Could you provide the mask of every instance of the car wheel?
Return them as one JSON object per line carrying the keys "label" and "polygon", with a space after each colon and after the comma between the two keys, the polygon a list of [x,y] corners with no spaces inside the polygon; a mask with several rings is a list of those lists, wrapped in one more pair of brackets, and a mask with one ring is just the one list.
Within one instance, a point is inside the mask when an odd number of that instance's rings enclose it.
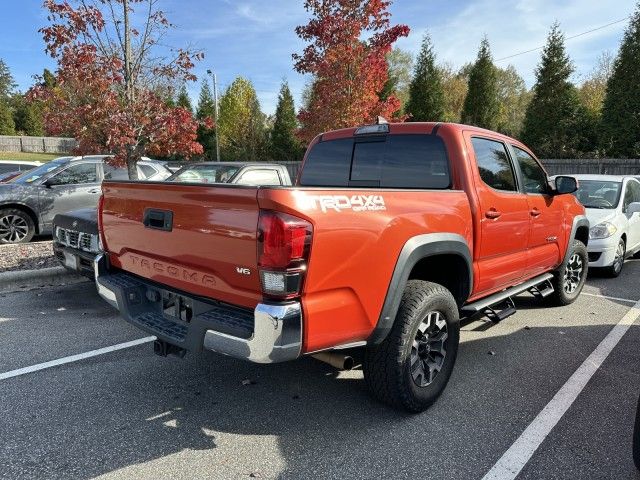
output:
{"label": "car wheel", "polygon": [[30,215],[23,211],[16,209],[4,209],[0,211],[0,244],[6,244],[25,243],[30,241],[33,237],[35,233],[35,225]]}
{"label": "car wheel", "polygon": [[610,277],[614,278],[619,276],[622,270],[624,264],[626,253],[626,245],[625,240],[621,238],[616,249],[615,257],[612,265],[606,268],[605,269],[605,273]]}
{"label": "car wheel", "polygon": [[578,297],[581,292],[587,277],[588,267],[588,255],[586,246],[580,240],[574,240],[566,259],[560,267],[553,272],[554,277],[551,281],[555,291],[548,297],[551,305],[556,306],[564,306],[573,303]]}
{"label": "car wheel", "polygon": [[421,412],[435,402],[447,385],[455,363],[459,341],[459,321],[457,304],[449,291],[439,284],[416,280],[412,280],[407,283],[393,327],[384,341],[377,345],[369,346],[366,351],[363,366],[365,381],[372,395],[381,401],[394,407],[412,412]]}

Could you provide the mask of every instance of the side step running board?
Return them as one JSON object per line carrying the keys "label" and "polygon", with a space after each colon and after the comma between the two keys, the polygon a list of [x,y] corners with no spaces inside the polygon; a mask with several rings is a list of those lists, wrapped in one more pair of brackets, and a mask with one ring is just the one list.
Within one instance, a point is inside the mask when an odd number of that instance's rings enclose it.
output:
{"label": "side step running board", "polygon": [[[553,278],[552,273],[546,273],[515,286],[509,288],[503,291],[499,292],[477,301],[466,305],[461,310],[463,314],[469,316],[480,312],[484,312],[491,307],[505,302],[510,297],[535,288],[540,295],[547,296],[553,292],[553,288],[549,280]],[[515,309],[511,301],[511,307],[514,311],[509,314],[514,313]]]}
{"label": "side step running board", "polygon": [[513,300],[509,297],[498,304],[485,308],[484,314],[492,323],[497,323],[512,315],[516,313],[516,309]]}
{"label": "side step running board", "polygon": [[547,297],[553,293],[554,291],[553,285],[551,284],[550,280],[546,280],[546,281],[540,284],[534,286],[528,289],[529,293],[531,293],[534,297],[538,299],[542,299]]}

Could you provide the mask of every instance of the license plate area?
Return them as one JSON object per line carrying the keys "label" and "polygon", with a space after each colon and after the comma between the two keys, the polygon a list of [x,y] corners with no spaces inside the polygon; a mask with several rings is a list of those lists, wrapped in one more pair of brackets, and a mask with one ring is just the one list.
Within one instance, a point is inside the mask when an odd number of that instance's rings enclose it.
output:
{"label": "license plate area", "polygon": [[64,263],[66,267],[72,270],[78,270],[78,258],[74,255],[67,252],[64,252]]}
{"label": "license plate area", "polygon": [[180,320],[189,323],[193,316],[193,303],[192,299],[167,291],[162,291],[162,309],[165,316],[175,320]]}

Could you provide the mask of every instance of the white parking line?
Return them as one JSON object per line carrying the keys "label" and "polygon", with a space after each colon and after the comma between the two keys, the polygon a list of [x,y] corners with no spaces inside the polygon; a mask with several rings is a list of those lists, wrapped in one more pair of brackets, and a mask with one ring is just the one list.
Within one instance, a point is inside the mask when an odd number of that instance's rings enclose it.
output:
{"label": "white parking line", "polygon": [[136,346],[156,340],[156,336],[150,336],[127,342],[83,353],[65,357],[59,359],[38,364],[2,373],[0,373],[0,380],[3,380],[23,375],[56,366],[74,362],[112,352]]}
{"label": "white parking line", "polygon": [[542,443],[573,403],[595,373],[631,326],[640,316],[640,299],[630,309],[575,372],[506,452],[483,478],[483,480],[514,480]]}
{"label": "white parking line", "polygon": [[605,295],[589,293],[583,291],[580,295],[584,295],[594,297],[607,299],[617,301],[627,302],[628,303],[635,304],[638,300],[627,299],[618,297],[614,297]]}

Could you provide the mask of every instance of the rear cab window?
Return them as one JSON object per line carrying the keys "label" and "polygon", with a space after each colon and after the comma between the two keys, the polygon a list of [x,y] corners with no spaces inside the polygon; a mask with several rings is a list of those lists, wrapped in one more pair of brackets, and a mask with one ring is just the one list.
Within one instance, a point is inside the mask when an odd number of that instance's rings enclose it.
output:
{"label": "rear cab window", "polygon": [[441,137],[429,134],[390,134],[388,135],[376,135],[321,141],[312,148],[306,159],[299,182],[301,186],[336,187],[393,188],[404,189],[448,189],[452,184],[446,147]]}

